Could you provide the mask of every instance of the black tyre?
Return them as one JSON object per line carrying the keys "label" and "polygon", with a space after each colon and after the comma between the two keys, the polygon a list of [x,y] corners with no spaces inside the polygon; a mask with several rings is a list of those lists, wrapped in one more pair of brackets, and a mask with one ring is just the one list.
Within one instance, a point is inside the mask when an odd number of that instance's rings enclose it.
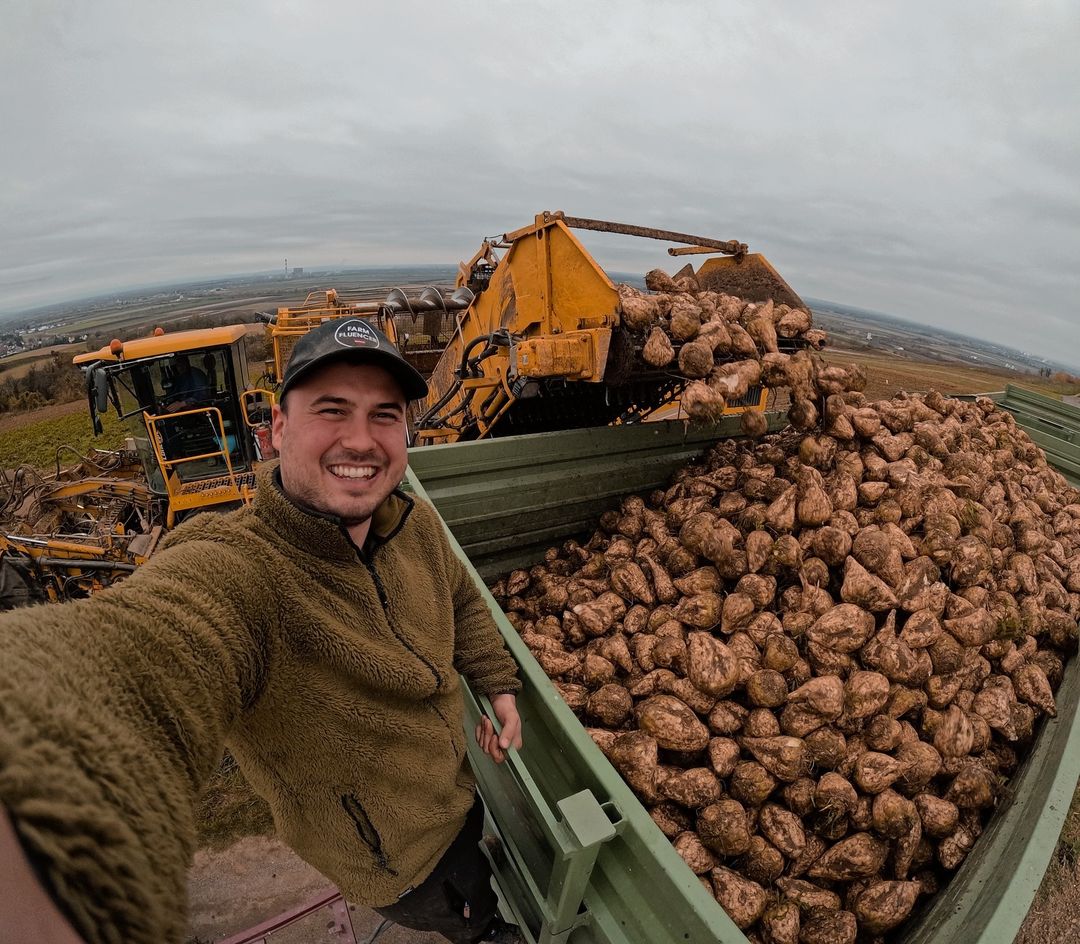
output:
{"label": "black tyre", "polygon": [[0,611],[14,609],[18,607],[26,606],[39,601],[41,597],[23,569],[8,557],[2,557],[0,561]]}

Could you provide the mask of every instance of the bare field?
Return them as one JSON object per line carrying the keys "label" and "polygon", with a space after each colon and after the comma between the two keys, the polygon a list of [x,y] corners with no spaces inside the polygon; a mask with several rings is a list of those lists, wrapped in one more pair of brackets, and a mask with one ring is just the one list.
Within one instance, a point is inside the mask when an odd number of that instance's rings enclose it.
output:
{"label": "bare field", "polygon": [[[187,944],[209,944],[266,920],[319,896],[331,887],[330,881],[301,859],[279,840],[271,836],[254,836],[241,839],[225,849],[202,849],[197,851],[188,874],[189,913]],[[270,939],[276,944],[335,944],[343,939],[330,910],[324,908],[299,921],[293,926],[274,932]],[[412,931],[393,924],[377,937],[381,944],[438,944],[445,940],[441,935]],[[364,906],[350,905],[350,919],[357,941],[370,941],[381,922],[379,915]]]}
{"label": "bare field", "polygon": [[20,352],[0,359],[0,380],[15,379],[23,377],[29,373],[33,366],[50,357],[53,353],[58,353],[63,357],[72,357],[86,349],[86,345],[83,341],[70,344],[54,345]]}
{"label": "bare field", "polygon": [[258,312],[302,305],[309,293],[320,294],[333,287],[342,298],[353,300],[380,300],[396,285],[412,295],[425,285],[452,288],[455,269],[450,266],[378,269],[315,274],[301,278],[259,277],[223,280],[216,283],[204,283],[167,290],[128,293],[111,301],[99,301],[58,306],[50,312],[49,317],[56,318],[65,333],[109,333],[124,335],[144,326],[164,325],[201,314],[223,323]]}
{"label": "bare field", "polygon": [[898,359],[892,356],[834,349],[823,352],[825,359],[834,363],[857,363],[865,369],[868,381],[865,393],[869,399],[889,398],[903,391],[916,392],[936,390],[946,395],[985,393],[1003,390],[1006,384],[1015,384],[1049,395],[1076,392],[1072,389],[1063,389],[1061,384],[1024,372],[971,366],[963,362],[947,362]]}
{"label": "bare field", "polygon": [[1053,944],[1073,940],[1080,929],[1080,903],[1077,899],[1076,889],[1080,881],[1080,864],[1060,854],[1051,861],[1036,897],[1013,944]]}

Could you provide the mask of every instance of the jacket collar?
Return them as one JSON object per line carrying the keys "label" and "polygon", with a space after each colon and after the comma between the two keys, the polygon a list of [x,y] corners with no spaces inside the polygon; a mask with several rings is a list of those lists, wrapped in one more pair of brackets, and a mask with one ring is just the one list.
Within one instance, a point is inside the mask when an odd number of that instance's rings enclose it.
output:
{"label": "jacket collar", "polygon": [[[296,503],[282,488],[279,459],[261,465],[257,475],[257,488],[253,504],[256,512],[268,521],[286,540],[304,550],[331,558],[354,559],[358,550],[349,537],[344,523],[339,517]],[[403,528],[414,505],[413,500],[396,488],[374,512],[365,548],[371,550],[389,541]]]}

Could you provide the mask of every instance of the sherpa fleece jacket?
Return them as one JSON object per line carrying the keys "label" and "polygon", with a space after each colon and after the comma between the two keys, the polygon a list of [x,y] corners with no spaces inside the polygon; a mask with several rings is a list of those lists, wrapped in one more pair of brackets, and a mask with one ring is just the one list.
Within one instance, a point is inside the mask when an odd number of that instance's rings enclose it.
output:
{"label": "sherpa fleece jacket", "polygon": [[26,608],[0,618],[0,796],[27,853],[58,904],[89,943],[181,941],[185,928],[185,873],[194,848],[194,803],[228,745],[254,789],[269,801],[280,834],[298,853],[342,888],[349,900],[384,906],[425,878],[461,828],[476,786],[466,759],[460,672],[483,694],[518,691],[515,669],[479,592],[451,548],[434,509],[395,492],[376,512],[366,547],[359,551],[338,521],[297,507],[281,492],[275,463],[262,470],[254,504],[226,515],[199,515],[170,533],[152,559],[126,580],[86,601]]}

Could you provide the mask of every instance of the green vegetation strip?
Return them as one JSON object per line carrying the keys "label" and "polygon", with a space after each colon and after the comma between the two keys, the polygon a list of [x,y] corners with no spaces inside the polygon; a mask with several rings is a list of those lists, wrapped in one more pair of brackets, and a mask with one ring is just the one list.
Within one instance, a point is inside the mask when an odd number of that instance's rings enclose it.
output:
{"label": "green vegetation strip", "polygon": [[[62,445],[70,446],[81,456],[91,448],[114,449],[121,446],[127,434],[125,428],[117,417],[111,413],[103,418],[104,433],[96,437],[92,434],[90,420],[84,411],[78,411],[63,416],[37,421],[0,433],[0,468],[11,469],[27,464],[44,472],[55,472],[57,448]],[[78,460],[72,453],[65,450],[61,454],[61,466],[70,466]]]}

